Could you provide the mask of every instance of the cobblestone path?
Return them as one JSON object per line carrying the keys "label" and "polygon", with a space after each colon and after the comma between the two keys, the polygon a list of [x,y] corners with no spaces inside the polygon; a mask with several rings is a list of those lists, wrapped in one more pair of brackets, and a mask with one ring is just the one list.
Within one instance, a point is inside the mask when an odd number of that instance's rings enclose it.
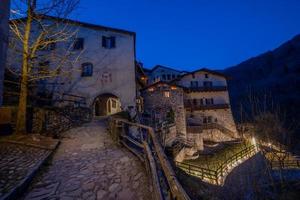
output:
{"label": "cobblestone path", "polygon": [[49,155],[50,151],[16,144],[4,143],[0,143],[0,198],[9,193],[17,185],[30,174],[30,173],[36,166],[40,162]]}
{"label": "cobblestone path", "polygon": [[78,128],[72,129],[65,133],[66,138],[62,140],[61,144],[54,155],[50,165],[35,179],[24,198],[33,200],[36,199],[103,199],[107,200],[112,199],[122,199],[126,200],[151,199],[150,187],[145,170],[140,161],[126,149],[115,145],[110,138],[102,122],[93,122]]}

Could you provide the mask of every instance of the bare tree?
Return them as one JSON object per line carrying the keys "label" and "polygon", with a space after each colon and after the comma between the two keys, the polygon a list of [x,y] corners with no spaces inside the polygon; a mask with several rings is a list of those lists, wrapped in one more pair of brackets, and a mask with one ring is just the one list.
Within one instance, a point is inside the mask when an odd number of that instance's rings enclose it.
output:
{"label": "bare tree", "polygon": [[[55,78],[69,74],[70,70],[73,70],[73,64],[77,61],[80,54],[77,51],[76,55],[71,50],[73,43],[69,42],[73,40],[77,33],[77,31],[65,18],[75,9],[79,2],[79,0],[16,0],[12,2],[12,19],[10,22],[11,37],[10,38],[10,57],[14,60],[8,68],[9,71],[19,77],[20,77],[20,88],[18,110],[16,128],[16,133],[26,133],[26,111],[28,95],[29,91],[28,90],[29,84],[36,84],[40,80],[44,80],[48,78]],[[66,49],[56,50],[55,45],[65,42],[67,45]],[[52,68],[48,66],[47,60],[51,60]],[[17,61],[19,57],[20,62]],[[66,65],[70,67],[65,68]]]}

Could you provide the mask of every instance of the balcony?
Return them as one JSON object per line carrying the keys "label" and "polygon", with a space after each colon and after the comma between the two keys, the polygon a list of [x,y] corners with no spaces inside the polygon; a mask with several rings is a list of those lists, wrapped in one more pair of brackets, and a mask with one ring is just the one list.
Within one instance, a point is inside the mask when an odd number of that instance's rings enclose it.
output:
{"label": "balcony", "polygon": [[222,91],[227,91],[227,86],[200,86],[202,87],[198,86],[200,87],[191,87],[183,89],[186,91],[184,92],[207,92]]}
{"label": "balcony", "polygon": [[185,109],[188,111],[206,110],[210,110],[223,109],[227,109],[229,108],[229,104],[217,104],[201,105],[194,105],[190,103],[186,102],[184,104]]}

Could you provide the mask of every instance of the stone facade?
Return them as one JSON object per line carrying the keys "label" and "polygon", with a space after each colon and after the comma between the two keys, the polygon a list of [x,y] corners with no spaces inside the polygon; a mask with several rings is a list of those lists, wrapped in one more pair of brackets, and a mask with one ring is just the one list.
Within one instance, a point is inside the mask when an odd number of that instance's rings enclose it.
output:
{"label": "stone facade", "polygon": [[166,83],[158,82],[158,83],[150,87],[143,90],[142,95],[144,102],[144,109],[146,113],[150,115],[150,125],[155,126],[159,126],[162,122],[166,121],[170,121],[170,116],[172,119],[172,115],[174,115],[174,121],[169,123],[175,123],[177,133],[177,137],[179,137],[185,140],[186,138],[186,125],[185,110],[183,106],[183,92],[182,88],[175,86],[170,85]]}
{"label": "stone facade", "polygon": [[[53,100],[65,106],[67,101],[62,104],[59,100],[63,98],[63,94],[70,94],[79,96],[84,98],[87,106],[94,109],[94,103],[96,98],[103,94],[110,94],[119,98],[122,110],[126,110],[129,107],[135,107],[136,101],[135,63],[135,33],[133,32],[106,27],[69,20],[58,20],[55,18],[49,18],[42,19],[49,23],[57,23],[57,30],[67,27],[67,29],[76,34],[67,41],[56,43],[54,49],[40,51],[41,55],[46,55],[41,62],[48,62],[47,66],[50,70],[54,70],[57,66],[56,60],[58,54],[63,55],[69,53],[68,61],[61,66],[59,72],[60,74],[56,77],[44,79],[39,84],[39,90],[45,91],[50,91],[53,95]],[[17,54],[12,49],[9,53],[9,67],[14,68],[20,66],[21,56]],[[39,30],[33,22],[33,33],[39,33]],[[75,43],[80,41],[79,49],[75,49]],[[110,42],[106,41],[108,37]],[[16,71],[19,69],[13,69]]]}
{"label": "stone facade", "polygon": [[8,24],[10,8],[10,0],[2,0],[0,4],[0,48],[0,106],[2,105],[3,99],[3,85],[4,75],[4,71],[6,60],[7,49],[8,41],[8,35],[9,29]]}

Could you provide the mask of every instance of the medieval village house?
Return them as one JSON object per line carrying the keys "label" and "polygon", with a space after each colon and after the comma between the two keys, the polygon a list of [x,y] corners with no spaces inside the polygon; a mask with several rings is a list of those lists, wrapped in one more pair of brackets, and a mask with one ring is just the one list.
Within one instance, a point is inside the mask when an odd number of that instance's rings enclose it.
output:
{"label": "medieval village house", "polygon": [[144,98],[144,108],[150,117],[150,124],[155,127],[165,121],[168,121],[168,113],[174,111],[174,122],[177,129],[176,137],[172,134],[172,138],[168,138],[169,140],[176,141],[176,138],[184,139],[185,144],[190,148],[185,148],[185,152],[181,156],[181,160],[188,156],[190,157],[197,151],[204,149],[203,141],[207,141],[220,142],[233,140],[239,137],[238,135],[230,108],[229,95],[228,95],[226,78],[223,74],[207,69],[200,69],[200,70],[182,75],[170,82],[157,82],[149,86],[144,89],[142,95]]}
{"label": "medieval village house", "polygon": [[[55,69],[58,65],[53,55],[57,54],[63,55],[70,50],[69,62],[64,63],[59,70],[60,75],[43,79],[38,81],[37,93],[41,96],[45,96],[50,97],[54,105],[59,106],[64,106],[70,104],[84,104],[92,109],[94,116],[109,115],[130,108],[134,108],[136,103],[135,51],[135,33],[129,31],[85,23],[77,21],[47,16],[43,16],[43,20],[50,23],[55,23],[62,26],[67,26],[73,32],[77,33],[68,41],[59,42],[55,44],[51,44],[51,47],[43,49],[40,53],[45,55],[38,65],[43,66],[44,71]],[[16,55],[15,50],[9,50],[9,58],[7,66],[18,72],[21,61],[21,55]],[[39,26],[33,25],[34,33],[39,33]]]}

